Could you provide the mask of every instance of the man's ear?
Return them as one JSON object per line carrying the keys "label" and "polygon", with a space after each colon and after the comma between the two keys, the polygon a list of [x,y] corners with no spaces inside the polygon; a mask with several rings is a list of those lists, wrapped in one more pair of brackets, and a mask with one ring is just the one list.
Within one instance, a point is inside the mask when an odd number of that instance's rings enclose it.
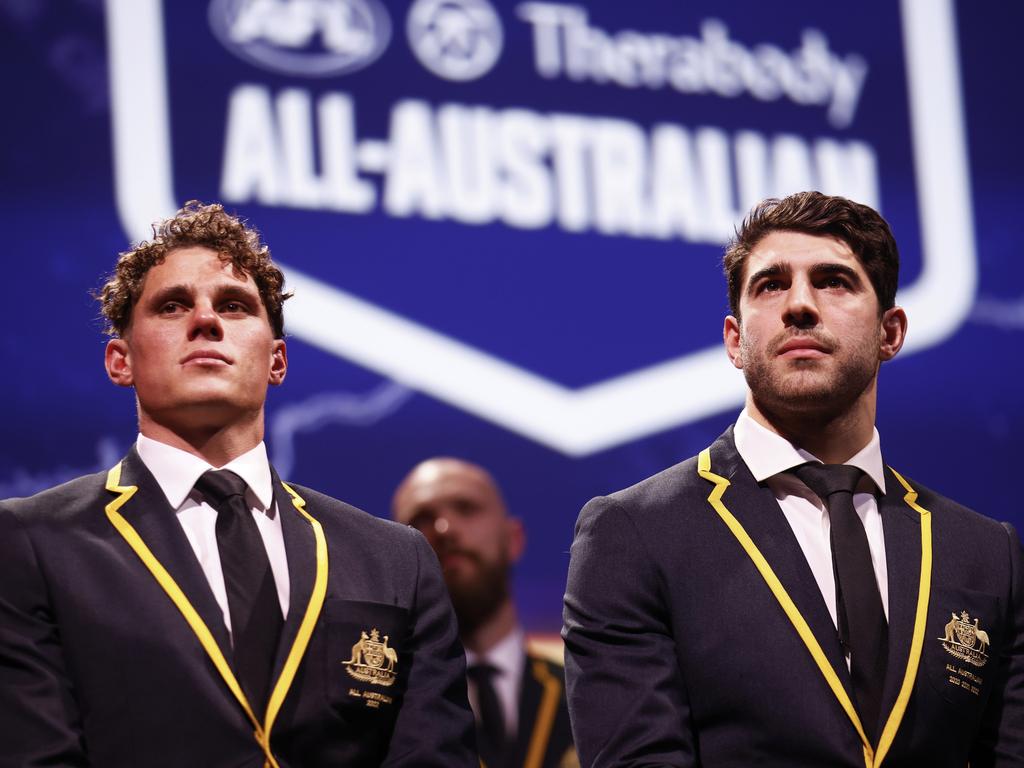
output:
{"label": "man's ear", "polygon": [[896,306],[884,312],[880,325],[880,338],[879,359],[884,362],[893,359],[903,346],[906,336],[908,321],[905,311],[900,307]]}
{"label": "man's ear", "polygon": [[108,341],[105,350],[105,366],[109,379],[116,385],[124,387],[131,387],[134,383],[131,367],[129,344],[123,338],[115,338]]}
{"label": "man's ear", "polygon": [[740,320],[731,314],[725,317],[723,332],[723,339],[726,352],[731,362],[736,369],[743,369],[743,361],[740,340],[741,335]]}
{"label": "man's ear", "polygon": [[286,345],[283,339],[276,339],[273,343],[272,356],[269,377],[269,385],[278,386],[284,381],[287,371],[288,366]]}

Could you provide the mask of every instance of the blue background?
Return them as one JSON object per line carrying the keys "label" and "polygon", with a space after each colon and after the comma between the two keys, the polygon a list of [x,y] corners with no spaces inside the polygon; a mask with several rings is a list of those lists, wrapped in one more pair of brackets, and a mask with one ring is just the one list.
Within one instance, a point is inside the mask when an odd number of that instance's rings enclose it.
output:
{"label": "blue background", "polygon": [[[0,497],[22,495],[116,462],[135,437],[132,394],[109,385],[102,367],[102,324],[91,296],[128,242],[115,208],[104,6],[99,0],[5,0],[0,6],[0,47],[5,99],[0,155],[6,319],[0,334],[5,440],[0,443]],[[563,385],[579,387],[717,343],[726,306],[719,247],[544,229],[534,231],[433,221],[267,208],[256,204],[236,207],[262,230],[277,259]],[[470,83],[445,83],[418,64],[404,37],[405,3],[388,3],[393,25],[391,45],[378,61],[357,73],[316,81],[266,73],[230,54],[211,35],[204,2],[168,2],[166,27],[176,190],[180,198],[216,199],[223,153],[226,93],[241,82],[350,93],[356,101],[359,136],[384,136],[391,104],[403,98],[629,118],[647,127],[658,122],[865,139],[878,154],[881,206],[901,244],[904,286],[916,277],[921,261],[898,10],[894,3],[862,3],[844,9],[804,1],[779,7],[757,3],[650,2],[589,4],[592,22],[608,30],[627,28],[696,34],[700,18],[721,17],[734,40],[794,47],[805,25],[824,29],[833,52],[858,51],[872,67],[855,122],[845,131],[828,125],[824,110],[758,102],[524,77],[533,71],[530,32],[508,3],[499,6],[506,36],[503,56],[491,73]],[[979,278],[973,311],[954,335],[941,344],[884,366],[880,383],[878,419],[886,460],[902,472],[992,517],[1024,524],[1013,481],[1019,473],[1024,412],[1019,385],[1024,334],[1024,267],[1019,242],[1024,166],[1019,35],[1024,7],[1013,3],[959,2],[956,8]],[[435,454],[457,455],[481,463],[497,475],[512,511],[526,521],[529,544],[516,576],[523,621],[532,632],[557,632],[573,521],[587,498],[629,485],[706,447],[736,416],[729,411],[581,458],[570,457],[291,338],[289,378],[267,403],[271,455],[288,477],[385,516],[394,487],[413,464]]]}

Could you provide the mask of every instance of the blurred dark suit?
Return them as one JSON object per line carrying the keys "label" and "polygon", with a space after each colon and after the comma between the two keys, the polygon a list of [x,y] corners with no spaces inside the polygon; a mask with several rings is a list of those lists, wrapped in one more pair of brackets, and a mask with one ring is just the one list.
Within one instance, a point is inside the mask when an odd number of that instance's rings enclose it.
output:
{"label": "blurred dark suit", "polygon": [[573,743],[564,687],[564,668],[551,660],[528,650],[519,699],[518,730],[515,743],[506,754],[506,760],[496,765],[488,764],[487,768],[572,768],[579,765]]}

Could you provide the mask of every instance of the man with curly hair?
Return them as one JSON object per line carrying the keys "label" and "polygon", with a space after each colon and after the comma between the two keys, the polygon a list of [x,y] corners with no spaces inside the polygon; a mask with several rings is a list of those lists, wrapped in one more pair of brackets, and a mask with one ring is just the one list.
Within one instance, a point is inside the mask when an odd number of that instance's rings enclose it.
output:
{"label": "man with curly hair", "polygon": [[476,766],[472,715],[466,703],[464,657],[436,557],[420,534],[305,488],[280,481],[267,459],[263,438],[266,388],[283,383],[288,364],[283,321],[284,279],[257,233],[219,206],[190,203],[154,229],[154,238],[123,254],[98,297],[111,335],[104,358],[111,382],[135,391],[139,425],[138,441],[117,466],[26,498],[0,502],[0,766],[437,766]]}

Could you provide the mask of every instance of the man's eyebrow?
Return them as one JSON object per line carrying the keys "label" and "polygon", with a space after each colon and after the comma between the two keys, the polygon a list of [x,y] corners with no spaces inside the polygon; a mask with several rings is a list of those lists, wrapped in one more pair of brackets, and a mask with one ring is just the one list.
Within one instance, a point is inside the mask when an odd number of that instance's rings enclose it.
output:
{"label": "man's eyebrow", "polygon": [[216,292],[219,298],[243,298],[249,300],[259,297],[259,293],[255,286],[248,283],[243,284],[235,282],[225,282],[216,286]]}
{"label": "man's eyebrow", "polygon": [[777,263],[762,268],[750,275],[747,281],[747,286],[748,290],[752,287],[759,281],[767,277],[774,277],[789,273],[789,268]]}
{"label": "man's eyebrow", "polygon": [[811,271],[816,274],[842,274],[858,284],[861,282],[861,278],[857,271],[845,264],[830,262],[824,262],[813,265]]}
{"label": "man's eyebrow", "polygon": [[156,291],[150,299],[150,304],[158,304],[171,299],[175,299],[192,295],[192,286],[183,283],[173,285],[165,286]]}

